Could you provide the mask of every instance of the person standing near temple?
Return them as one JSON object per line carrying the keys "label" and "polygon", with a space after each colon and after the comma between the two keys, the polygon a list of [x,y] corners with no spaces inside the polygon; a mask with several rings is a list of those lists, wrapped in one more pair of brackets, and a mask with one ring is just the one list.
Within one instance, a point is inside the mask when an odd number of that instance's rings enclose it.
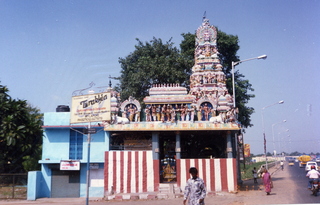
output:
{"label": "person standing near temple", "polygon": [[258,183],[257,180],[258,174],[255,166],[252,171],[253,177],[254,179],[254,183]]}
{"label": "person standing near temple", "polygon": [[187,199],[188,201],[188,205],[204,205],[204,199],[206,195],[206,190],[204,182],[201,178],[198,177],[198,172],[197,168],[193,167],[192,166],[189,170],[189,174],[190,173],[192,177],[189,179],[188,180],[185,189],[184,195],[184,199],[183,204],[186,205]]}

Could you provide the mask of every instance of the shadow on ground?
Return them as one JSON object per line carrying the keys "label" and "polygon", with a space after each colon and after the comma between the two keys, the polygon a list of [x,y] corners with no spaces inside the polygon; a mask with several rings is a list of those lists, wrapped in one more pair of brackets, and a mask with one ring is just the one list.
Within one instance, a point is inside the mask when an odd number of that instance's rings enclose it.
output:
{"label": "shadow on ground", "polygon": [[244,181],[244,183],[238,186],[238,191],[248,191],[259,190],[263,189],[263,185],[260,183],[245,183]]}

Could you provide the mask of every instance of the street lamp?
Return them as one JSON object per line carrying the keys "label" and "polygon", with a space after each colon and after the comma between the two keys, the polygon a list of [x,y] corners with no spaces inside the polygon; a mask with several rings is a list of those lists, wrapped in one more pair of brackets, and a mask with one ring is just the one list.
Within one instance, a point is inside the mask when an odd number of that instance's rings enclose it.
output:
{"label": "street lamp", "polygon": [[[274,130],[274,126],[278,124],[285,123],[286,121],[287,120],[283,120],[283,121],[276,123],[275,122],[272,126],[273,141],[274,152],[274,156],[276,160],[277,163],[278,160],[276,152],[275,143]],[[280,152],[280,149],[279,150]]]}
{"label": "street lamp", "polygon": [[[283,148],[284,146],[280,144],[284,144],[282,142],[283,137],[280,137],[281,132],[279,132],[278,135],[278,140],[279,154],[279,156],[281,152],[283,152]],[[287,129],[286,128],[285,132],[289,132],[291,130]],[[280,151],[281,149],[282,151]]]}
{"label": "street lamp", "polygon": [[268,168],[267,164],[267,160],[266,145],[266,138],[265,133],[264,120],[263,113],[264,109],[265,109],[274,105],[281,104],[282,104],[285,102],[282,100],[278,102],[264,107],[261,109],[261,113],[262,121],[263,130],[264,144],[264,151],[266,162],[266,169]]}
{"label": "street lamp", "polygon": [[263,55],[253,58],[248,59],[240,61],[235,61],[237,62],[232,61],[232,78],[233,94],[233,105],[234,109],[236,107],[235,92],[235,85],[234,74],[234,70],[235,66],[243,62],[252,60],[257,59],[266,59],[267,57],[267,55]]}
{"label": "street lamp", "polygon": [[276,151],[275,144],[274,130],[274,126],[278,124],[285,123],[286,121],[287,120],[283,120],[283,121],[276,123],[273,124],[272,127],[273,141],[274,153]]}

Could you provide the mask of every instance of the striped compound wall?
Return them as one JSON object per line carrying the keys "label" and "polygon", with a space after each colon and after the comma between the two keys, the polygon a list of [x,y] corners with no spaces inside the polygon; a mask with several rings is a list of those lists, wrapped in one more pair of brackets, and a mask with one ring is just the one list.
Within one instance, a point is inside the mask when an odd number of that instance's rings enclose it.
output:
{"label": "striped compound wall", "polygon": [[236,159],[232,158],[224,159],[183,159],[177,160],[177,170],[179,166],[179,174],[177,174],[177,181],[179,188],[180,186],[183,191],[186,184],[187,179],[190,178],[189,169],[191,167],[196,167],[198,170],[198,176],[205,181],[207,191],[210,192],[218,191],[235,192],[237,189],[237,174]]}
{"label": "striped compound wall", "polygon": [[[160,177],[159,170],[159,160],[153,160],[152,151],[107,151],[105,154],[105,166],[104,175],[105,193],[109,194],[126,193],[133,193],[156,192],[159,190]],[[236,161],[233,157],[228,159],[179,159],[176,161],[177,177],[177,184],[183,191],[187,180],[190,176],[188,172],[190,167],[197,167],[199,171],[199,177],[205,181],[207,190],[208,192],[221,191],[234,192],[237,188]]]}
{"label": "striped compound wall", "polygon": [[152,151],[106,151],[105,154],[105,168],[104,172],[105,186],[105,191],[110,194],[111,192],[118,193],[133,193],[154,192],[158,191],[157,187],[159,186],[159,161],[152,158]]}

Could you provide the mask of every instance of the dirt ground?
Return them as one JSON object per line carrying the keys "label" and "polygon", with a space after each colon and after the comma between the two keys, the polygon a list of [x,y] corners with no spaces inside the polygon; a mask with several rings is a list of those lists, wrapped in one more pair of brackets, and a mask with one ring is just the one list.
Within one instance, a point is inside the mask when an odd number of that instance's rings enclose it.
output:
{"label": "dirt ground", "polygon": [[[238,187],[238,193],[230,193],[220,192],[206,197],[205,202],[208,205],[246,205],[269,204],[295,204],[294,200],[293,191],[288,190],[288,187],[295,190],[295,184],[293,180],[289,177],[289,173],[285,171],[278,171],[274,168],[269,170],[271,171],[274,185],[270,196],[265,193],[260,179],[258,179],[258,184],[253,183],[253,180],[247,180],[243,182],[243,185]],[[99,199],[90,199],[89,204],[92,205],[100,205],[104,204],[113,205],[145,205],[149,204],[156,205],[171,204],[169,205],[183,204],[183,198],[175,198],[173,199],[166,199],[144,200],[116,200],[106,201]],[[68,198],[61,199],[51,198],[42,198],[35,201],[20,200],[16,201],[0,201],[0,205],[31,204],[52,205],[57,204],[80,205],[86,204],[86,200],[83,198],[76,198],[72,199]]]}

